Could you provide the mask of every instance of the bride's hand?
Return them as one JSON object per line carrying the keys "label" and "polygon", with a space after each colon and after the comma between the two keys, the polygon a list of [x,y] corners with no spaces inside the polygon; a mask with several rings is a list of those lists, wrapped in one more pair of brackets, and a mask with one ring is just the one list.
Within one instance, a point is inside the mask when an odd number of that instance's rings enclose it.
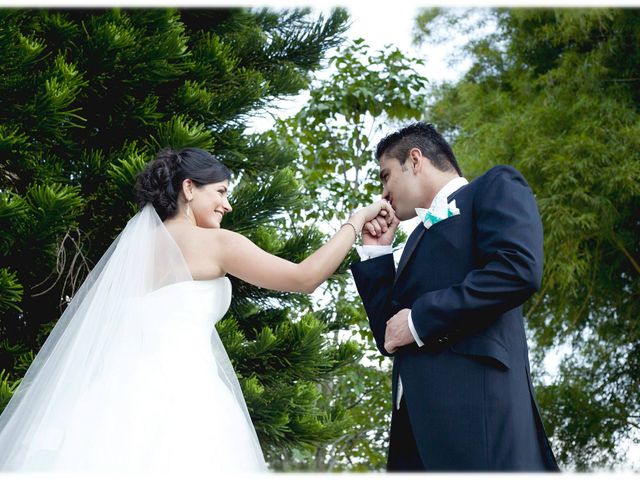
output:
{"label": "bride's hand", "polygon": [[389,202],[385,200],[380,200],[360,209],[354,213],[350,220],[358,223],[361,228],[366,224],[373,222],[380,226],[381,232],[385,232],[395,217],[395,213]]}
{"label": "bride's hand", "polygon": [[352,218],[358,218],[364,224],[373,220],[377,217],[383,217],[388,220],[387,225],[391,223],[391,218],[394,213],[390,203],[385,200],[379,200],[362,208],[354,213]]}

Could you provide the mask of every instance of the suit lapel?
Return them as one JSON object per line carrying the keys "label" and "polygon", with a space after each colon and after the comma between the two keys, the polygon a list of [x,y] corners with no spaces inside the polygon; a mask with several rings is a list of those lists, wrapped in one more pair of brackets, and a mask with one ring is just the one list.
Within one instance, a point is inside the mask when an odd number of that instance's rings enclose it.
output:
{"label": "suit lapel", "polygon": [[[397,281],[426,231],[427,230],[422,223],[419,223],[412,233],[407,241],[400,260],[395,276],[394,283]],[[450,203],[461,190],[463,190],[466,184],[447,197],[447,202]]]}
{"label": "suit lapel", "polygon": [[405,267],[408,261],[426,230],[426,229],[422,223],[419,223],[412,233],[407,241],[404,249],[399,263],[394,282],[397,280]]}

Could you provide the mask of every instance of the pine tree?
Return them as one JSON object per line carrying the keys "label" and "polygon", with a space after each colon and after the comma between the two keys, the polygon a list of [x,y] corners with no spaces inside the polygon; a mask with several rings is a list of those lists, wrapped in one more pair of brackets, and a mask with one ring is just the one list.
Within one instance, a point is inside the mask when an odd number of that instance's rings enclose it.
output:
{"label": "pine tree", "polygon": [[[306,202],[289,167],[297,153],[276,143],[266,135],[246,135],[247,122],[275,100],[291,95],[308,86],[312,72],[320,68],[325,52],[341,43],[348,16],[339,8],[326,17],[313,18],[309,10],[192,9],[76,10],[0,10],[0,320],[0,409],[4,407],[28,365],[83,279],[136,210],[132,189],[136,175],[161,147],[198,147],[214,152],[234,173],[233,212],[225,217],[224,227],[243,233],[267,251],[298,262],[320,244],[324,236],[316,229],[295,227],[288,213]],[[329,325],[311,309],[310,297],[262,290],[233,279],[233,302],[227,315],[217,326],[237,372],[266,455],[274,463],[292,448],[311,448],[335,438],[348,422],[340,408],[321,403],[317,380],[333,376],[360,356],[354,344],[328,342]],[[167,379],[168,387],[179,385],[181,379]]]}

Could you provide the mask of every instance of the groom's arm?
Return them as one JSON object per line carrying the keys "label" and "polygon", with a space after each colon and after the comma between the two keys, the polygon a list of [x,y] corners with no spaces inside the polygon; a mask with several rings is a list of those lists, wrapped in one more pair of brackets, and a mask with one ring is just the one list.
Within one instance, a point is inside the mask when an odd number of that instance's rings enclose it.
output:
{"label": "groom's arm", "polygon": [[391,253],[352,264],[351,268],[358,291],[362,299],[372,332],[378,349],[384,356],[392,356],[384,347],[385,340],[386,322],[391,316],[390,308],[392,288],[395,276],[395,266],[393,255]]}
{"label": "groom's arm", "polygon": [[524,303],[540,287],[543,263],[543,234],[541,221],[533,194],[523,177],[512,167],[501,166],[495,168],[486,175],[475,196],[474,207],[476,218],[476,243],[480,267],[469,272],[462,283],[444,289],[427,292],[417,299],[412,306],[411,315],[416,332],[422,341],[429,342],[451,333],[464,333],[472,330],[479,319],[493,318]]}

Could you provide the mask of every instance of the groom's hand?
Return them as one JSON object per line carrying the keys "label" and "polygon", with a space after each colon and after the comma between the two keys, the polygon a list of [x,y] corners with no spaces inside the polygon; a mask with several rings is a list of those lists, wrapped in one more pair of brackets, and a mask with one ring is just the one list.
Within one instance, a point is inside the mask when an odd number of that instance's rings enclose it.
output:
{"label": "groom's hand", "polygon": [[390,245],[392,244],[395,233],[400,222],[394,212],[384,212],[386,216],[379,216],[365,224],[362,231],[362,235],[363,245]]}
{"label": "groom's hand", "polygon": [[384,347],[387,352],[392,353],[400,347],[413,343],[415,340],[409,328],[408,317],[411,309],[402,309],[387,322]]}

